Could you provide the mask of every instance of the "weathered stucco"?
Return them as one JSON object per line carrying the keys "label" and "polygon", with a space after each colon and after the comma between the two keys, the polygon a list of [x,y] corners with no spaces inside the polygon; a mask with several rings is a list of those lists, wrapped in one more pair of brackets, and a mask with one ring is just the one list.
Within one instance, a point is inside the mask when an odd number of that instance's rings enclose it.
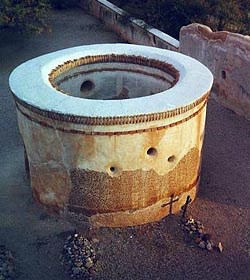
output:
{"label": "weathered stucco", "polygon": [[[200,161],[205,121],[205,100],[200,108],[188,117],[176,123],[171,123],[162,129],[154,129],[139,133],[116,135],[86,135],[80,129],[78,134],[70,132],[70,125],[64,123],[64,133],[56,128],[46,127],[44,120],[39,123],[41,117],[33,113],[32,119],[23,114],[25,109],[18,105],[18,117],[19,125],[26,149],[30,167],[32,189],[35,200],[46,206],[51,210],[59,212],[64,209],[90,216],[90,220],[99,225],[118,226],[133,225],[160,219],[171,212],[179,211],[181,207],[185,202],[186,196],[190,195],[194,200],[199,179]],[[171,197],[178,198],[170,210]],[[156,150],[155,154],[148,154],[148,150],[152,147]]]}
{"label": "weathered stucco", "polygon": [[206,65],[210,69],[213,74],[215,79],[212,93],[214,98],[223,105],[233,110],[237,113],[250,120],[250,36],[244,36],[239,34],[222,31],[223,32],[212,32],[211,29],[206,26],[199,24],[192,24],[181,28],[180,34],[180,52],[195,58]]}
{"label": "weathered stucco", "polygon": [[[23,139],[28,161],[33,195],[36,201],[53,211],[82,214],[93,224],[101,226],[129,226],[156,221],[170,213],[179,211],[189,195],[191,199],[195,198],[200,176],[200,165],[204,133],[207,98],[213,81],[211,73],[197,61],[177,53],[152,48],[129,45],[118,45],[117,55],[87,56],[88,47],[83,47],[76,57],[75,48],[55,53],[54,61],[50,55],[41,57],[22,65],[12,73],[10,83],[15,97],[19,128]],[[138,71],[148,63],[146,70],[153,75],[160,69],[172,77],[174,82],[172,88],[166,80],[167,89],[162,92],[136,98],[109,100],[92,100],[70,96],[65,92],[59,92],[56,81],[66,78],[69,87],[76,88],[73,77],[81,74],[88,63],[97,67],[99,72],[102,62],[105,68],[108,60],[111,66],[118,60],[123,63]],[[25,80],[30,85],[34,82],[34,86],[26,87],[21,78],[29,69],[33,69],[33,74],[41,71],[36,80]],[[92,54],[100,51],[102,46],[91,46]],[[56,111],[51,107],[57,96]],[[69,57],[73,52],[75,59],[69,61]],[[33,105],[36,97],[39,106]],[[165,63],[172,58],[172,65]],[[141,114],[134,114],[135,110],[140,110]],[[204,77],[197,81],[197,75]],[[64,63],[60,63],[62,54]],[[158,57],[158,62],[151,58]],[[116,95],[114,88],[109,88]]]}

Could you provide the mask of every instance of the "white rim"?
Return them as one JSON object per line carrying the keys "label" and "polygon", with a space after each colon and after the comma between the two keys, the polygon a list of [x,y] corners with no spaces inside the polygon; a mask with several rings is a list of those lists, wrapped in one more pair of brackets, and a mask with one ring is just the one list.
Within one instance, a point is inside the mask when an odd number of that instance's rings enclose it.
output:
{"label": "white rim", "polygon": [[[152,47],[126,44],[102,44],[100,45],[90,45],[71,48],[47,54],[28,61],[20,65],[11,73],[9,81],[12,92],[18,99],[32,106],[43,110],[62,114],[91,117],[104,117],[127,116],[141,115],[164,112],[184,107],[196,102],[210,90],[213,82],[213,77],[211,73],[203,64],[192,58],[179,53]],[[49,75],[53,69],[69,60],[78,59],[85,56],[104,55],[106,54],[131,55],[142,56],[149,59],[155,59],[170,64],[179,71],[179,79],[175,86],[163,92],[154,95],[130,99],[114,100],[93,100],[74,97],[66,95],[53,88],[49,81]]]}

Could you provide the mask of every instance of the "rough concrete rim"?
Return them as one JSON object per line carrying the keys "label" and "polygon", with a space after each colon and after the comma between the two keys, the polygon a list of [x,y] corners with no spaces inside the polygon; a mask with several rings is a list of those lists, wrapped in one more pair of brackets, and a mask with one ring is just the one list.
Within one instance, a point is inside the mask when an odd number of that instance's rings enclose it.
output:
{"label": "rough concrete rim", "polygon": [[[61,114],[66,115],[93,117],[109,117],[142,115],[175,110],[191,105],[204,96],[211,88],[213,81],[213,77],[210,71],[206,67],[196,60],[176,52],[151,47],[128,44],[101,44],[99,45],[79,46],[58,51],[41,56],[28,61],[17,67],[11,74],[9,79],[10,87],[17,99],[29,105],[38,109]],[[130,99],[114,100],[92,100],[68,96],[53,88],[48,79],[50,72],[59,65],[69,60],[78,59],[85,56],[94,55],[105,55],[103,54],[132,55],[141,56],[147,59],[155,59],[170,64],[179,71],[180,76],[178,82],[170,89],[154,95]]]}

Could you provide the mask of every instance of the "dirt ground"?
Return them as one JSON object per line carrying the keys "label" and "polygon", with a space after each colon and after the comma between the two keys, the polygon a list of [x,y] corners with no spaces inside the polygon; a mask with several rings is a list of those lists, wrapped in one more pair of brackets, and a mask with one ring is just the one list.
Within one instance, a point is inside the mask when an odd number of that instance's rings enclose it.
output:
{"label": "dirt ground", "polygon": [[[159,222],[137,227],[110,229],[106,228],[89,230],[87,225],[82,224],[78,230],[86,236],[100,240],[95,245],[98,257],[97,273],[93,279],[114,280],[122,279],[143,280],[169,279],[250,280],[250,274],[250,152],[250,123],[241,117],[210,100],[208,108],[206,131],[203,156],[202,175],[198,197],[189,208],[189,214],[203,223],[215,242],[223,242],[223,253],[207,251],[192,247],[184,241],[184,236],[179,224],[181,218],[177,215],[169,216]],[[42,54],[64,48],[78,45],[111,42],[123,42],[120,38],[106,29],[94,18],[78,9],[52,12],[50,22],[54,32],[40,36],[25,37],[9,33],[0,35],[0,178],[0,243],[5,245],[14,252],[18,273],[18,279],[23,280],[64,280],[68,279],[60,265],[59,258],[65,239],[77,226],[56,216],[48,216],[43,209],[33,203],[29,182],[26,178],[24,168],[22,142],[18,130],[14,103],[8,87],[8,76],[12,69],[22,62]]]}

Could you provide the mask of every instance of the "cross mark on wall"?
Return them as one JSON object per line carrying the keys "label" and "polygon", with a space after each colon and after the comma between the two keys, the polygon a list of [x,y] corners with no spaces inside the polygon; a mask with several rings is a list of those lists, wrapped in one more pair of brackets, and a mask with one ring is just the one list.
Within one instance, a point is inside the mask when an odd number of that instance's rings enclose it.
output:
{"label": "cross mark on wall", "polygon": [[179,197],[178,196],[174,197],[174,195],[171,195],[170,200],[169,202],[162,204],[161,208],[162,207],[165,207],[169,205],[170,206],[169,209],[169,214],[172,214],[172,211],[173,203],[177,202],[179,199]]}

